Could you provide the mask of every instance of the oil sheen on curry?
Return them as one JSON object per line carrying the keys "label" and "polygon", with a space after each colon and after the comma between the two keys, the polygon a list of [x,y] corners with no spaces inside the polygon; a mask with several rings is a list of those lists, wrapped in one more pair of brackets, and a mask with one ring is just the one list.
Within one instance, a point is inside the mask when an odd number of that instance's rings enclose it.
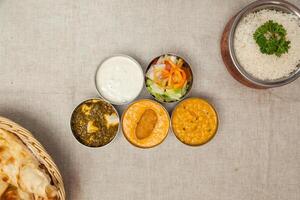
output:
{"label": "oil sheen on curry", "polygon": [[122,119],[122,123],[123,133],[127,140],[134,145],[138,147],[144,148],[148,148],[153,147],[161,143],[166,137],[168,133],[170,121],[168,113],[160,104],[154,101],[146,99],[144,99],[135,102],[129,106],[123,115]]}
{"label": "oil sheen on curry", "polygon": [[78,106],[74,111],[72,115],[71,122],[71,127],[74,135],[79,142],[87,146],[92,147],[98,147],[103,146],[111,142],[117,133],[119,124],[119,118],[117,113],[113,106],[107,102],[103,100],[99,99],[92,99],[85,101]]}
{"label": "oil sheen on curry", "polygon": [[172,128],[174,133],[179,140],[185,144],[193,146],[197,146],[205,143],[209,141],[215,134],[217,130],[218,123],[217,114],[213,107],[206,101],[202,99],[198,98],[190,98],[185,100],[178,104],[173,112],[172,117]]}

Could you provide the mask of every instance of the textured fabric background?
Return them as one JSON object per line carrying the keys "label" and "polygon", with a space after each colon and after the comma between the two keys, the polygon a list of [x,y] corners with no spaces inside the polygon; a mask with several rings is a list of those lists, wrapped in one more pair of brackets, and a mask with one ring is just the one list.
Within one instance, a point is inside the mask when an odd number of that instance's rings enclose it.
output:
{"label": "textured fabric background", "polygon": [[[186,0],[123,0],[0,0],[0,115],[10,118],[32,131],[53,157],[61,170],[69,200],[142,200],[180,200],[184,199],[227,200],[271,200],[300,200],[300,80],[284,87],[267,90],[255,90],[247,88],[235,81],[227,72],[222,62],[219,45],[221,33],[228,19],[251,1],[245,0],[212,0],[208,1]],[[69,128],[70,115],[74,107],[85,99],[98,96],[93,83],[93,77],[98,64],[106,57],[116,53],[123,53],[134,57],[145,67],[152,58],[166,52],[175,52],[189,59],[195,74],[194,88],[191,95],[206,98],[214,104],[219,114],[220,126],[216,136],[209,144],[196,148],[191,148],[180,143],[171,132],[165,141],[158,147],[147,150],[137,149],[127,142],[120,132],[112,143],[104,148],[94,149],[84,147],[75,140]],[[291,0],[295,5],[300,6],[300,0]],[[149,97],[144,90],[140,97]],[[121,113],[125,107],[117,107]]]}

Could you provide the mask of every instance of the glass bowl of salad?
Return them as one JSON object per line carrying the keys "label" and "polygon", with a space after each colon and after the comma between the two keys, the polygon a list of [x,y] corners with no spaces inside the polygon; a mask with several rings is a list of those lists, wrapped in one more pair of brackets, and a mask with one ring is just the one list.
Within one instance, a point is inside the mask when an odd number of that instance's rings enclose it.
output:
{"label": "glass bowl of salad", "polygon": [[145,84],[148,92],[158,101],[164,103],[171,103],[179,101],[186,97],[192,87],[193,81],[193,74],[190,65],[186,61],[186,60],[179,56],[174,54],[163,54],[153,59],[148,66],[146,71],[145,80]]}

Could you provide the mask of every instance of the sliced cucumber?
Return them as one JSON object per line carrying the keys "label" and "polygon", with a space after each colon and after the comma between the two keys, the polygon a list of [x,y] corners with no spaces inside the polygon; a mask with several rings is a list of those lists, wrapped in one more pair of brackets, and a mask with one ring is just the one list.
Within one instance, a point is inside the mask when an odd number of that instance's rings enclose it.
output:
{"label": "sliced cucumber", "polygon": [[151,79],[147,78],[146,81],[146,86],[148,86],[152,85],[153,81]]}

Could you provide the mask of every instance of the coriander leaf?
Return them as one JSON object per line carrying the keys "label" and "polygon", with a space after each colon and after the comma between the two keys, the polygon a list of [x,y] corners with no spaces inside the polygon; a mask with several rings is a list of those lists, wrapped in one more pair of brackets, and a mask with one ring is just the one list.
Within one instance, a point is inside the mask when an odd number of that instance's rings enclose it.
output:
{"label": "coriander leaf", "polygon": [[261,53],[271,55],[275,54],[275,55],[279,57],[283,54],[288,52],[288,50],[290,47],[290,42],[286,38],[287,33],[285,27],[284,29],[283,25],[277,23],[272,20],[269,20],[259,27],[258,27],[253,35],[253,37],[260,49]]}

